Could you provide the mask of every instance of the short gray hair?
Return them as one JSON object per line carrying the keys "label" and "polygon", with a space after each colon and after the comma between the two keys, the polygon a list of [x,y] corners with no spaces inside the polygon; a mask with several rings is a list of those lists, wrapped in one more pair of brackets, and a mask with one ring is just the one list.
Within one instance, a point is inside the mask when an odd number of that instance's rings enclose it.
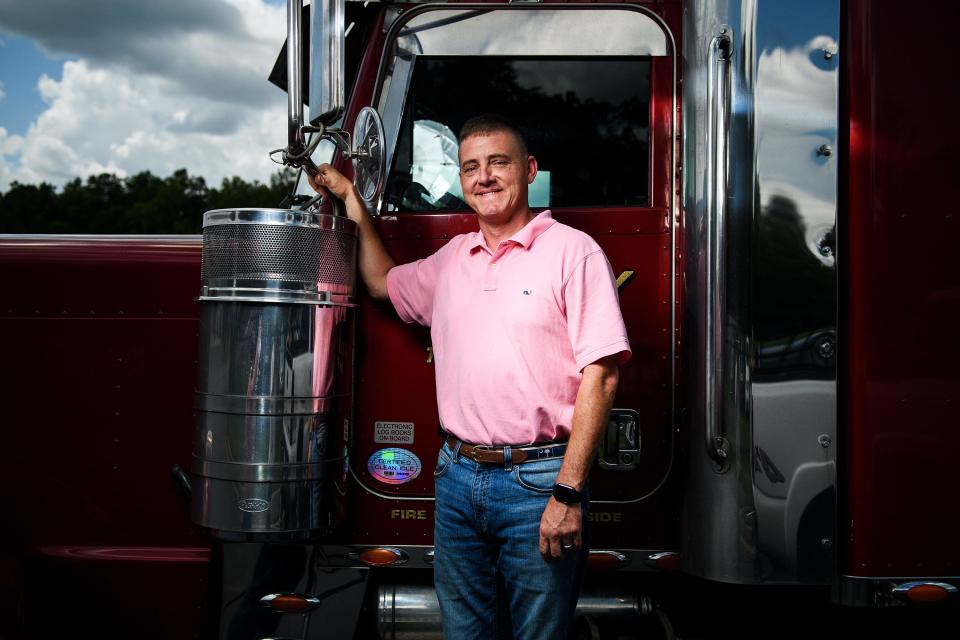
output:
{"label": "short gray hair", "polygon": [[489,113],[473,117],[466,121],[460,131],[458,141],[460,145],[468,138],[479,135],[486,135],[499,132],[509,133],[515,138],[522,154],[525,158],[529,154],[526,141],[518,126],[505,117],[497,114]]}

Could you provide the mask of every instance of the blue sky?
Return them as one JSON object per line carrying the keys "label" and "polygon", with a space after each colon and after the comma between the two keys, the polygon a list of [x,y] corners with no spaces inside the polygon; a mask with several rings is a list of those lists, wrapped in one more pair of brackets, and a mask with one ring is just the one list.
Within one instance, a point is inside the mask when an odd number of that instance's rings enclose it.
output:
{"label": "blue sky", "polygon": [[9,133],[25,135],[29,125],[44,108],[44,103],[37,88],[37,80],[44,74],[59,79],[66,56],[51,56],[45,53],[31,39],[3,34],[0,38],[0,78],[5,96],[0,102],[0,125],[6,128]]}
{"label": "blue sky", "polygon": [[24,183],[48,182],[60,186],[74,178],[105,172],[126,176],[147,170],[163,177],[182,167],[214,184],[232,175],[265,181],[277,170],[266,154],[285,143],[285,94],[265,80],[285,39],[285,1],[275,0],[0,0],[0,192],[14,180]]}

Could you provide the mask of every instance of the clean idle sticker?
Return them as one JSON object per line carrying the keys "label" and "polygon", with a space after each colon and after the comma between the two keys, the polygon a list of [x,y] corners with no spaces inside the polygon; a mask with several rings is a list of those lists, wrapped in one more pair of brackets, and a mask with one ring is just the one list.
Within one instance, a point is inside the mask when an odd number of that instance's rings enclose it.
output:
{"label": "clean idle sticker", "polygon": [[413,480],[420,475],[422,467],[421,461],[413,452],[400,448],[386,448],[373,453],[369,458],[367,467],[369,474],[382,483],[394,485],[404,484]]}
{"label": "clean idle sticker", "polygon": [[414,442],[414,423],[410,422],[400,422],[376,421],[374,424],[375,428],[374,435],[374,443],[411,444]]}

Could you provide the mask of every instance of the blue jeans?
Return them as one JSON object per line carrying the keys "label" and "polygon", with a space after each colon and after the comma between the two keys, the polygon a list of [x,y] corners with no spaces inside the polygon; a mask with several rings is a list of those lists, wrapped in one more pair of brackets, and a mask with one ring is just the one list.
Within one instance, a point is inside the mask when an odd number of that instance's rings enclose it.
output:
{"label": "blue jeans", "polygon": [[[550,563],[545,562],[538,551],[540,522],[563,459],[555,459],[500,466],[479,464],[459,456],[445,443],[439,454],[436,468],[435,585],[441,611],[445,640],[494,639],[503,621],[497,618],[497,572],[502,576],[505,591],[502,595],[509,607],[513,637],[517,640],[566,640],[575,609],[587,552],[585,540],[582,550]],[[584,522],[588,502],[584,499]]]}

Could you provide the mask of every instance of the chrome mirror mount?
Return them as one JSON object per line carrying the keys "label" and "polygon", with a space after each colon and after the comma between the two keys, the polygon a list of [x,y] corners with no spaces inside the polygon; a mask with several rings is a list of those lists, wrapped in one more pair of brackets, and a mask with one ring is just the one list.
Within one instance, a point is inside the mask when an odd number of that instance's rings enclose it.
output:
{"label": "chrome mirror mount", "polygon": [[311,110],[310,123],[315,126],[329,126],[340,119],[345,109],[345,0],[313,0],[311,8],[310,40],[309,103]]}
{"label": "chrome mirror mount", "polygon": [[310,57],[310,104],[315,115],[308,126],[304,118],[302,63],[303,49],[301,25],[303,0],[287,0],[287,83],[288,105],[288,147],[271,152],[271,158],[280,163],[296,168],[302,168],[312,175],[316,175],[318,169],[310,156],[324,137],[330,137],[341,150],[349,153],[350,147],[348,133],[327,128],[343,116],[345,102],[344,77],[344,0],[315,0],[311,6]]}
{"label": "chrome mirror mount", "polygon": [[332,140],[344,158],[353,160],[355,180],[362,199],[369,210],[374,210],[383,189],[385,174],[385,156],[383,152],[383,124],[377,112],[369,107],[362,108],[356,119],[353,140],[349,131],[332,127],[343,117],[345,109],[344,41],[345,37],[345,0],[314,0],[311,6],[309,92],[312,117],[308,123],[304,119],[302,62],[303,52],[301,24],[304,0],[287,0],[287,82],[288,104],[288,145],[269,154],[275,162],[304,170],[310,175],[316,175],[320,170],[311,157],[322,139]]}

